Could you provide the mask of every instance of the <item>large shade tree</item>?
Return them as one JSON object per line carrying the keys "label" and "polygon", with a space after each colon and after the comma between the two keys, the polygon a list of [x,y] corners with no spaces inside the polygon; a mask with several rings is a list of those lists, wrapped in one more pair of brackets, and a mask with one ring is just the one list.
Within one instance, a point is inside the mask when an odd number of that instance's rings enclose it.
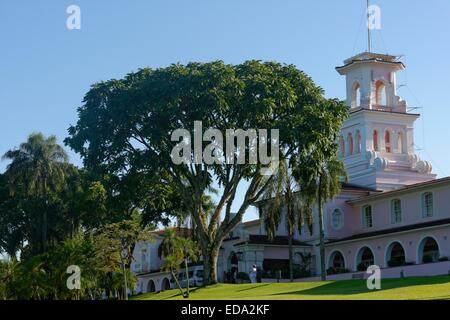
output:
{"label": "large shade tree", "polygon": [[[224,237],[238,225],[248,208],[255,203],[272,181],[273,177],[262,175],[262,162],[240,164],[217,157],[213,164],[199,163],[175,164],[171,156],[172,150],[177,143],[172,141],[171,134],[178,129],[186,129],[194,136],[194,121],[201,121],[204,129],[213,128],[219,130],[225,138],[227,129],[279,129],[279,146],[291,166],[301,170],[304,161],[314,162],[314,158],[322,149],[325,153],[334,145],[347,109],[343,103],[337,100],[324,98],[322,90],[304,73],[293,66],[269,62],[249,61],[239,65],[228,65],[220,61],[209,63],[191,63],[187,65],[178,64],[155,70],[146,68],[130,74],[120,80],[112,80],[95,84],[85,96],[84,103],[78,110],[79,119],[76,125],[70,127],[66,143],[81,154],[87,167],[93,171],[114,176],[123,181],[130,175],[153,180],[142,196],[147,198],[143,205],[144,215],[157,216],[183,213],[193,219],[204,262],[206,285],[217,282],[216,266],[219,250]],[[205,207],[202,199],[218,186],[217,201],[212,211]],[[249,153],[249,143],[245,148],[235,152],[235,156]],[[218,142],[217,138],[202,143],[201,150],[214,141]],[[210,155],[216,151],[213,146],[205,152]],[[274,143],[275,139],[270,135],[269,144]],[[237,192],[242,196],[237,204]]]}

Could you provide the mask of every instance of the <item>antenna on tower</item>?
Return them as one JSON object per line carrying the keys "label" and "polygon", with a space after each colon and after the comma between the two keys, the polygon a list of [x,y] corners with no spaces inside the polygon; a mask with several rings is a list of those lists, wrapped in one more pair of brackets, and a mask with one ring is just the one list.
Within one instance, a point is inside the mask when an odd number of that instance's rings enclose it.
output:
{"label": "antenna on tower", "polygon": [[372,49],[371,31],[370,20],[370,14],[369,10],[370,6],[370,2],[371,1],[367,0],[367,22],[368,40],[368,52],[370,53]]}

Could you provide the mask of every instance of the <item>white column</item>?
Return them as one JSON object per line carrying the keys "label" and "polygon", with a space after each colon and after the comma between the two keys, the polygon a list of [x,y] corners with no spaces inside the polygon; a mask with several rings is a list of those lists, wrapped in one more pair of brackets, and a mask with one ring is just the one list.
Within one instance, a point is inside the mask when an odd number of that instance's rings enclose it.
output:
{"label": "white column", "polygon": [[398,139],[398,130],[396,129],[394,130],[392,130],[391,135],[392,135],[391,138],[392,153],[400,153],[402,152],[399,152]]}
{"label": "white column", "polygon": [[386,152],[385,135],[387,130],[388,129],[384,128],[380,131],[379,132],[379,138],[378,136],[379,144],[379,148],[381,152]]}

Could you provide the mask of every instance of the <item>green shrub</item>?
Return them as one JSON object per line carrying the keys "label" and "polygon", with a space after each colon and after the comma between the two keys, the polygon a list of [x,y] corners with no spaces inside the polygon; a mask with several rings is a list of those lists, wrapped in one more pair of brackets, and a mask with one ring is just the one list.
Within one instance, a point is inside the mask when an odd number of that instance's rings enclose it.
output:
{"label": "green shrub", "polygon": [[366,271],[368,267],[366,263],[361,263],[363,262],[359,263],[357,267],[357,271],[362,272],[362,271]]}
{"label": "green shrub", "polygon": [[239,280],[249,281],[250,279],[249,275],[247,273],[243,272],[239,272],[236,277]]}
{"label": "green shrub", "polygon": [[422,261],[424,263],[432,263],[433,261],[433,257],[431,255],[427,254],[423,256]]}
{"label": "green shrub", "polygon": [[392,268],[392,267],[396,267],[405,266],[406,264],[407,263],[403,260],[402,260],[395,259],[393,260],[388,261],[388,266]]}

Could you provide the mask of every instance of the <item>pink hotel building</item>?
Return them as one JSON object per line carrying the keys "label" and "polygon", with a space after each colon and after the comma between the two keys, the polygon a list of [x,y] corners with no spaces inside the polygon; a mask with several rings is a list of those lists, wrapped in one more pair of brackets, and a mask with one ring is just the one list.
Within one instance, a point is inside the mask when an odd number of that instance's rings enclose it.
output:
{"label": "pink hotel building", "polygon": [[[342,192],[337,198],[327,204],[324,213],[326,245],[326,265],[329,270],[329,279],[349,279],[366,277],[365,270],[370,264],[382,267],[382,277],[420,276],[448,274],[450,267],[450,178],[436,179],[430,163],[419,158],[414,149],[414,124],[420,114],[410,113],[406,102],[397,95],[396,73],[404,69],[404,64],[395,56],[365,52],[346,60],[343,66],[336,68],[339,74],[345,76],[347,89],[347,103],[350,108],[350,115],[343,125],[340,140],[340,156],[345,164],[350,182],[342,184]],[[287,264],[288,250],[286,232],[282,222],[275,242],[268,241],[262,221],[256,220],[240,224],[222,245],[218,263],[219,280],[224,281],[225,274],[230,271],[249,272],[254,263],[266,271],[276,265]],[[155,244],[140,244],[136,248],[136,261],[134,268],[138,276],[138,293],[164,289],[163,282],[167,284],[168,274],[158,272],[161,262],[156,255]],[[311,270],[313,275],[319,274],[318,229],[311,234],[306,228],[302,235],[296,234],[294,244],[294,253],[310,253],[312,257]],[[301,255],[293,254],[297,263],[301,263]],[[308,278],[301,281],[310,281],[318,278]]]}

